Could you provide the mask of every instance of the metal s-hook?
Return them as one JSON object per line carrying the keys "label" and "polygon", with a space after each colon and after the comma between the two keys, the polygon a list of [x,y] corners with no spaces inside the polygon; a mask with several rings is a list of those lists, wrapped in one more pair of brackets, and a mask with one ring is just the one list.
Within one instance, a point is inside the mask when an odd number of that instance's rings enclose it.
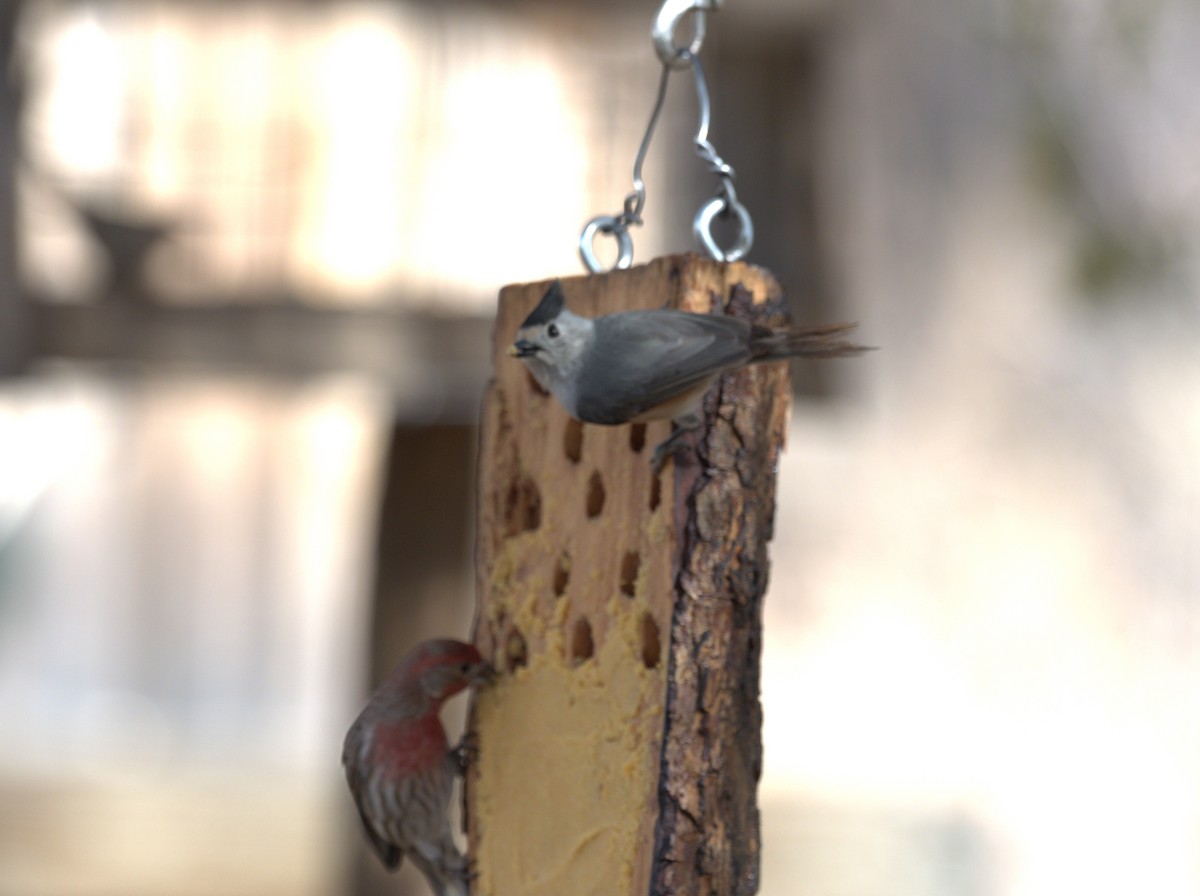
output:
{"label": "metal s-hook", "polygon": [[[723,0],[664,0],[656,16],[651,29],[651,36],[660,60],[667,67],[681,69],[690,64],[690,59],[700,52],[705,37],[706,13],[720,9]],[[675,31],[685,15],[694,13],[693,36],[688,47],[677,46],[674,41]]]}

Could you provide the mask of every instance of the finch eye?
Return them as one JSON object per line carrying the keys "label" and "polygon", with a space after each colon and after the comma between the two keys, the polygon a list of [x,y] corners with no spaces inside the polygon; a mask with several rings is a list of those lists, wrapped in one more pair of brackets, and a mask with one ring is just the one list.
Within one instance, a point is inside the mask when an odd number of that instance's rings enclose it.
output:
{"label": "finch eye", "polygon": [[560,334],[559,328],[555,324],[551,323],[547,328],[547,335],[551,338],[557,338]]}

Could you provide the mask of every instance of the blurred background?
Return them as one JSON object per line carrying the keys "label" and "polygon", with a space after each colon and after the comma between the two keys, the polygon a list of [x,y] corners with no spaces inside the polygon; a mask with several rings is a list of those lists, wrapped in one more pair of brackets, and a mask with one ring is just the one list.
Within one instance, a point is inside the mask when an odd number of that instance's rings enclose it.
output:
{"label": "blurred background", "polygon": [[[389,881],[366,856],[339,770],[340,740],[369,686],[417,639],[468,632],[472,604],[471,511],[475,425],[496,291],[504,283],[577,273],[576,234],[590,215],[618,212],[659,75],[646,32],[656,4],[146,0],[1,2],[0,13],[0,888],[2,896],[424,893],[407,873]],[[796,399],[780,488],[764,658],[763,896],[1033,896],[1200,893],[1200,103],[1200,6],[1189,0],[731,0],[711,19],[703,55],[714,98],[713,141],[732,165],[759,236],[751,258],[781,276],[799,322],[857,319],[876,352],[861,360],[795,369]],[[686,75],[675,79],[647,167],[646,227],[634,232],[638,260],[690,248],[690,217],[714,187],[689,147],[696,107]]]}

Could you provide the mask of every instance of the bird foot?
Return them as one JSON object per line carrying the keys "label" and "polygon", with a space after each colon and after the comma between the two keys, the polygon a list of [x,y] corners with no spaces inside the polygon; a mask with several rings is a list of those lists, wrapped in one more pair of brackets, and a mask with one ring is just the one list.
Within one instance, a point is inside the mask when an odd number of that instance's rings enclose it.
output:
{"label": "bird foot", "polygon": [[477,735],[473,732],[466,732],[457,745],[451,748],[448,754],[459,775],[464,775],[472,763],[479,756],[479,744]]}
{"label": "bird foot", "polygon": [[667,459],[673,456],[678,462],[678,455],[688,447],[686,440],[688,435],[700,427],[702,422],[698,414],[691,414],[674,420],[674,427],[671,435],[656,447],[651,458],[651,468],[654,475],[660,474]]}

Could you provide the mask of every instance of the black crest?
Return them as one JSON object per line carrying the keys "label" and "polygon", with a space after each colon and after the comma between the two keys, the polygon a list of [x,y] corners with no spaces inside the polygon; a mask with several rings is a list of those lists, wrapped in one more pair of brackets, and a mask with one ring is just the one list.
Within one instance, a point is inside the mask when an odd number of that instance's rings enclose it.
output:
{"label": "black crest", "polygon": [[521,329],[532,326],[542,325],[551,321],[558,317],[564,306],[564,297],[560,281],[556,280],[552,284],[538,305],[529,315],[521,325]]}

